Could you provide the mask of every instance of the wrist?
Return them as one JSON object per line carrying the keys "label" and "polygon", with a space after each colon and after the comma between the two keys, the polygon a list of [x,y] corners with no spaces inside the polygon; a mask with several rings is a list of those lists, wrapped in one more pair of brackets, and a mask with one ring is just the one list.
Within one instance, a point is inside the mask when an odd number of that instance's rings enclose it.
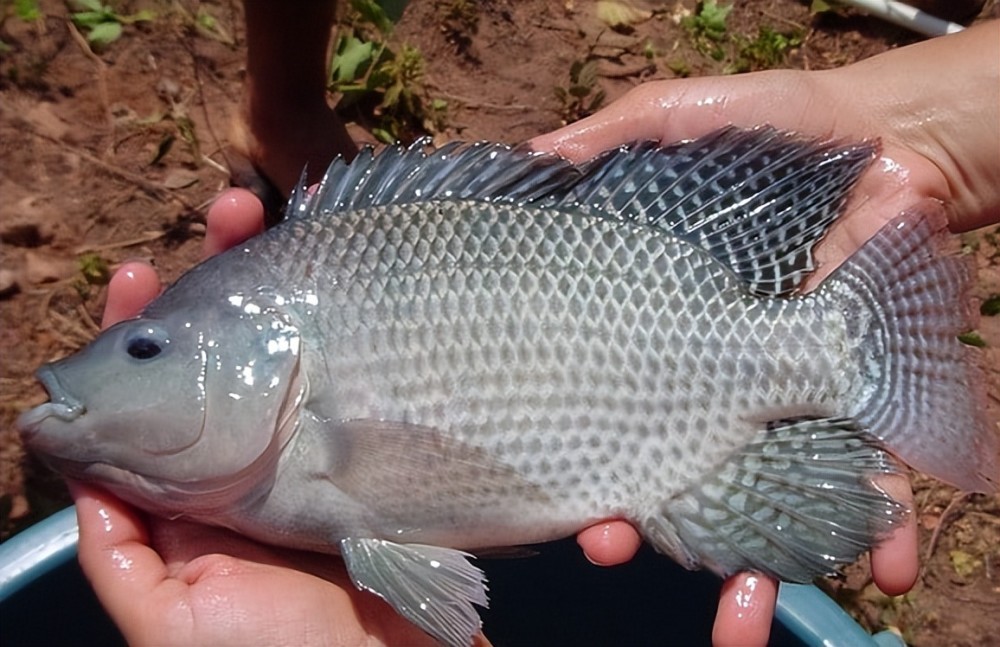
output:
{"label": "wrist", "polygon": [[945,202],[953,231],[973,229],[996,221],[1000,208],[1000,55],[1000,21],[993,21],[954,35],[891,51],[830,73],[842,96],[850,96],[858,118],[870,124],[872,134],[880,136],[886,145],[911,151],[932,163],[943,177],[938,197]]}

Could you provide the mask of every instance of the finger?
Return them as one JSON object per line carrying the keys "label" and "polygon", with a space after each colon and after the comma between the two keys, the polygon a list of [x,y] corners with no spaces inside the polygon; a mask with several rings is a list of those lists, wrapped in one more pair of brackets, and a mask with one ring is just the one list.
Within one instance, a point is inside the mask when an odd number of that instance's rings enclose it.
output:
{"label": "finger", "polygon": [[70,490],[75,499],[79,528],[79,562],[99,599],[127,639],[141,627],[133,626],[138,622],[135,610],[137,601],[144,600],[168,578],[166,566],[160,557],[148,544],[148,536],[143,524],[126,505],[109,494],[75,483],[70,483]]}
{"label": "finger", "polygon": [[787,130],[797,130],[819,135],[830,135],[833,124],[827,112],[805,109],[825,91],[809,75],[791,71],[768,71],[734,77],[709,77],[652,82],[639,85],[618,100],[595,114],[556,131],[532,139],[530,145],[537,150],[552,151],[577,162],[589,159],[601,151],[642,140],[660,141],[666,143],[699,137],[727,125],[749,128],[766,122]]}
{"label": "finger", "polygon": [[262,231],[264,227],[264,208],[259,199],[252,193],[244,189],[235,188],[223,191],[211,206],[206,217],[206,234],[204,242],[204,256],[210,257],[246,240]]}
{"label": "finger", "polygon": [[637,531],[627,522],[615,520],[595,525],[585,529],[577,534],[577,540],[588,560],[597,565],[604,566],[616,565],[629,561],[635,554],[641,544],[641,539]]}
{"label": "finger", "polygon": [[122,265],[109,282],[107,300],[102,320],[102,327],[106,328],[118,322],[138,315],[144,306],[154,299],[160,291],[160,282],[155,270],[148,264],[138,261],[131,261]]}
{"label": "finger", "polygon": [[910,590],[916,581],[919,573],[918,544],[918,532],[912,491],[907,478],[901,475],[880,476],[874,485],[908,508],[910,512],[903,524],[893,531],[892,535],[871,551],[871,566],[873,578],[879,589],[886,594],[893,596],[902,594]]}
{"label": "finger", "polygon": [[767,645],[777,597],[777,582],[770,578],[761,574],[748,572],[735,575],[727,579],[723,585],[712,636],[713,644],[717,647],[736,645],[747,647]]}

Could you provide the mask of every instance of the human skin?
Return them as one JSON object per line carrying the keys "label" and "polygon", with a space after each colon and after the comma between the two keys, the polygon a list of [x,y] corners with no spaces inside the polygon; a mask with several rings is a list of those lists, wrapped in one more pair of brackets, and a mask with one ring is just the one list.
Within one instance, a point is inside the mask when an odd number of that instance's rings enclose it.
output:
{"label": "human skin", "polygon": [[[534,146],[580,161],[610,147],[641,139],[669,141],[696,137],[727,124],[750,127],[763,123],[824,138],[881,138],[882,158],[862,180],[847,217],[837,224],[817,253],[822,265],[817,277],[825,275],[891,217],[927,197],[943,201],[953,230],[962,231],[994,222],[1000,217],[1000,121],[996,98],[1000,85],[1000,24],[994,22],[957,35],[894,51],[845,68],[826,72],[770,72],[734,77],[679,80],[643,85],[599,114],[533,141]],[[102,601],[127,638],[136,645],[176,634],[179,642],[232,642],[269,635],[274,643],[305,644],[313,638],[411,643],[425,638],[372,597],[355,593],[342,572],[308,557],[260,546],[217,529],[141,517],[103,492],[76,487],[81,528],[80,561]],[[754,573],[730,577],[723,589],[713,639],[716,644],[766,645],[776,593],[775,582]],[[206,237],[206,254],[217,253],[258,230],[261,217],[259,203],[243,191],[227,192],[213,208]],[[871,554],[874,581],[888,594],[908,591],[917,575],[916,529],[910,522]],[[133,315],[160,290],[158,280],[148,265],[129,264],[116,275],[110,288],[105,324]],[[577,539],[592,562],[608,565],[628,561],[639,545],[638,534],[624,521],[611,521],[583,531]],[[297,593],[278,608],[260,598],[286,586]],[[905,478],[882,483],[899,500],[911,499]],[[234,600],[248,592],[254,593],[240,609],[211,607],[211,601]],[[318,620],[312,615],[320,602],[342,601]],[[337,607],[345,619],[330,627],[323,623]]]}
{"label": "human skin", "polygon": [[346,129],[327,102],[327,50],[337,2],[330,1],[285,3],[246,1],[244,6],[247,34],[247,69],[242,129],[237,129],[235,147],[242,150],[283,195],[287,196],[299,180],[304,166],[307,170],[309,182],[318,182],[335,153],[352,160],[357,149]]}

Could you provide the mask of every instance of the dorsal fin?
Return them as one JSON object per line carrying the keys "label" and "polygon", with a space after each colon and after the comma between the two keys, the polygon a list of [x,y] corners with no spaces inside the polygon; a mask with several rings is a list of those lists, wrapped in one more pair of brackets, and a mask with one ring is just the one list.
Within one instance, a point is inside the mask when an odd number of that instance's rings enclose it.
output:
{"label": "dorsal fin", "polygon": [[350,165],[335,159],[313,197],[297,188],[287,211],[293,218],[316,210],[333,213],[390,204],[447,199],[469,199],[564,208],[585,206],[610,218],[653,226],[701,248],[728,267],[757,295],[786,295],[796,290],[813,267],[812,249],[842,209],[851,188],[877,152],[877,144],[868,142],[852,145],[815,141],[765,127],[749,130],[728,127],[694,141],[663,147],[650,141],[609,151],[579,166],[553,155],[491,143],[453,143],[426,154],[426,141],[388,148],[376,156],[368,147]]}
{"label": "dorsal fin", "polygon": [[850,144],[816,141],[766,127],[744,130],[728,127],[696,140],[660,148],[650,143],[637,144],[629,153],[606,156],[577,183],[567,200],[661,228],[701,248],[730,267],[754,294],[784,296],[796,290],[814,266],[812,249],[842,210],[851,188],[876,155],[877,142]]}
{"label": "dorsal fin", "polygon": [[523,146],[514,148],[504,144],[481,142],[468,144],[455,141],[427,154],[424,150],[428,142],[422,139],[407,147],[400,145],[389,147],[375,156],[372,147],[365,147],[349,165],[338,157],[330,166],[315,193],[310,196],[297,187],[286,211],[294,218],[316,210],[335,213],[391,204],[421,202],[443,199],[473,199],[527,204],[543,197],[564,197],[582,177],[580,169],[564,159],[554,155],[534,152]]}

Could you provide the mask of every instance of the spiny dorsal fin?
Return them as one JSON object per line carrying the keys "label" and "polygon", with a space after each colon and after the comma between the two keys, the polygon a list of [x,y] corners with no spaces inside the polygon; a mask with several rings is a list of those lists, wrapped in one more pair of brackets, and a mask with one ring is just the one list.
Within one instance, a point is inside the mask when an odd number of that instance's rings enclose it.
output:
{"label": "spiny dorsal fin", "polygon": [[581,177],[580,171],[569,161],[553,155],[533,152],[524,147],[515,148],[502,144],[482,142],[469,144],[458,142],[449,143],[430,153],[424,152],[427,140],[419,140],[408,147],[400,145],[389,147],[375,156],[372,147],[365,147],[350,165],[338,157],[329,167],[315,194],[310,196],[297,189],[286,212],[298,218],[316,210],[331,213],[344,212],[378,206],[448,199],[467,199],[527,204],[545,196],[564,196]]}
{"label": "spiny dorsal fin", "polygon": [[662,147],[652,141],[610,151],[578,166],[556,156],[498,144],[449,144],[431,153],[424,152],[425,141],[388,148],[377,156],[367,147],[350,166],[339,159],[332,163],[314,197],[297,189],[287,211],[295,217],[317,210],[333,213],[396,203],[465,199],[566,208],[585,206],[606,217],[656,227],[699,247],[732,269],[754,294],[783,296],[796,290],[814,266],[811,250],[840,212],[854,183],[873,158],[878,146],[870,142],[852,145],[818,142],[768,128],[744,130],[729,127],[693,141]]}

